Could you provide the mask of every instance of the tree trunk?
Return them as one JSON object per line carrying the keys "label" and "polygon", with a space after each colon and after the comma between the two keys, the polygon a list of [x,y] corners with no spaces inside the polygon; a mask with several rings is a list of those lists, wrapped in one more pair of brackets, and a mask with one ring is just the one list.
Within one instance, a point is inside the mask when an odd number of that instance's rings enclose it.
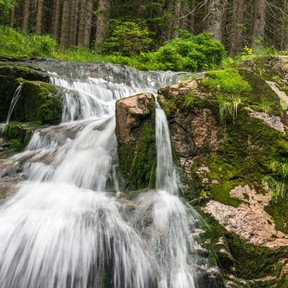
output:
{"label": "tree trunk", "polygon": [[96,23],[96,36],[95,34],[96,46],[98,41],[98,43],[102,43],[106,36],[107,27],[109,19],[108,14],[108,10],[110,7],[110,0],[99,0],[98,5],[98,13]]}
{"label": "tree trunk", "polygon": [[12,29],[14,27],[15,17],[15,8],[14,8],[10,11],[9,18],[9,25]]}
{"label": "tree trunk", "polygon": [[93,5],[92,0],[88,0],[86,9],[86,20],[84,33],[83,42],[83,47],[88,48],[89,48],[90,44],[91,34],[92,21],[93,13]]}
{"label": "tree trunk", "polygon": [[59,40],[60,20],[61,14],[61,0],[55,0],[53,4],[53,9],[52,32],[53,36],[58,40]]}
{"label": "tree trunk", "polygon": [[80,10],[79,23],[78,38],[77,45],[81,47],[85,46],[84,45],[84,37],[86,22],[86,0],[81,0],[80,3]]}
{"label": "tree trunk", "polygon": [[217,40],[221,41],[222,39],[222,22],[226,4],[227,4],[226,0],[211,0],[208,7],[207,22],[207,31],[211,33],[214,37]]}
{"label": "tree trunk", "polygon": [[284,50],[288,49],[288,2],[285,0],[284,1],[282,13],[281,22],[281,27],[280,44],[280,49],[283,50]]}
{"label": "tree trunk", "polygon": [[77,34],[78,16],[78,8],[79,0],[72,0],[71,5],[71,14],[69,39],[69,45],[76,45]]}
{"label": "tree trunk", "polygon": [[29,20],[30,4],[30,0],[24,0],[23,13],[22,25],[22,29],[24,33],[27,33],[29,28]]}
{"label": "tree trunk", "polygon": [[63,7],[62,21],[61,30],[60,44],[64,47],[67,48],[69,45],[69,29],[70,19],[69,15],[70,9],[70,1],[68,0],[64,0]]}
{"label": "tree trunk", "polygon": [[232,21],[231,37],[231,41],[230,56],[234,56],[241,52],[243,49],[244,28],[244,4],[245,6],[244,0],[233,0],[233,5],[232,10],[233,8]]}
{"label": "tree trunk", "polygon": [[179,36],[180,23],[181,11],[181,1],[176,1],[173,3],[175,3],[173,8],[172,10],[175,18],[173,22],[173,28],[171,38],[174,38]]}
{"label": "tree trunk", "polygon": [[36,34],[41,35],[42,31],[43,15],[43,8],[44,0],[39,0],[37,1],[36,12],[37,10],[36,17]]}
{"label": "tree trunk", "polygon": [[266,0],[255,0],[254,5],[254,18],[253,29],[252,44],[252,48],[257,50],[258,48],[263,46],[264,37],[265,33],[265,26],[266,6]]}

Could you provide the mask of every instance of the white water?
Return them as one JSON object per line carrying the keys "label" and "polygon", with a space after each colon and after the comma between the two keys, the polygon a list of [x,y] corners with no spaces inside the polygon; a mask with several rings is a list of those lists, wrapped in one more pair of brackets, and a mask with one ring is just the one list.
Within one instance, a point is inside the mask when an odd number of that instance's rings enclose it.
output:
{"label": "white water", "polygon": [[[166,118],[159,106],[156,110],[157,125],[156,129],[158,161],[157,170],[157,191],[142,194],[139,198],[133,215],[122,216],[123,207],[111,193],[119,191],[116,170],[117,162],[115,128],[115,100],[141,92],[154,91],[158,87],[170,84],[172,74],[154,73],[151,79],[149,74],[141,75],[146,81],[145,86],[140,79],[126,83],[122,82],[113,74],[104,77],[68,79],[53,74],[52,81],[63,93],[63,121],[61,125],[44,129],[35,133],[26,151],[13,157],[15,161],[27,160],[23,171],[28,180],[20,183],[16,194],[5,202],[0,208],[0,288],[92,288],[96,287],[131,288],[192,288],[197,287],[193,262],[193,240],[186,206],[177,196],[177,174],[172,162],[171,149]],[[168,81],[160,81],[165,75]],[[150,224],[144,223],[151,218]],[[129,75],[136,72],[132,69]]]}
{"label": "white water", "polygon": [[4,131],[5,127],[9,124],[10,119],[15,107],[20,96],[21,95],[22,87],[23,84],[20,84],[15,91],[12,97],[12,98],[8,112],[5,123],[0,123],[0,131]]}
{"label": "white water", "polygon": [[[147,239],[150,247],[149,249],[155,255],[160,271],[160,276],[158,280],[158,288],[193,288],[197,287],[197,280],[195,268],[195,254],[193,247],[195,240],[191,233],[189,219],[198,219],[195,213],[191,215],[191,210],[178,197],[179,180],[176,169],[173,163],[169,129],[165,113],[156,101],[156,137],[157,157],[156,180],[156,191],[148,193],[143,193],[138,200],[138,207],[136,210],[136,222],[141,228],[143,234]],[[151,214],[151,224],[149,225],[142,220],[147,221],[144,216]]]}

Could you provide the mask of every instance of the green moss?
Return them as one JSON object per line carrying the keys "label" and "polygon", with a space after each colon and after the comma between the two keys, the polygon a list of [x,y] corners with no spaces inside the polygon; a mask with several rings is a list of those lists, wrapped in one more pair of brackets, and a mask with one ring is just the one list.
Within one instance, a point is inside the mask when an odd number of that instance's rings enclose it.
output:
{"label": "green moss", "polygon": [[57,124],[60,122],[62,111],[60,99],[55,97],[50,97],[46,102],[39,107],[38,112],[38,119],[44,124]]}
{"label": "green moss", "polygon": [[213,91],[231,94],[239,94],[243,92],[250,91],[251,89],[250,83],[243,79],[236,68],[229,68],[222,70],[210,71],[206,73],[207,78],[203,79],[203,84],[211,90]]}
{"label": "green moss", "polygon": [[276,229],[285,233],[288,233],[288,228],[287,224],[288,216],[288,210],[287,197],[285,200],[283,199],[280,201],[271,201],[269,206],[265,208],[266,212],[270,214],[272,216],[275,223],[275,227]]}
{"label": "green moss", "polygon": [[[56,124],[60,123],[61,119],[62,109],[61,102],[58,96],[58,93],[54,86],[50,85],[50,84],[38,81],[28,81],[24,80],[20,97],[15,107],[12,119],[23,122],[32,122],[39,121],[44,124]],[[23,81],[21,79],[18,81]]]}
{"label": "green moss", "polygon": [[[286,257],[286,253],[285,249],[275,250],[271,250],[265,247],[256,247],[241,239],[236,235],[227,231],[214,220],[207,215],[203,214],[205,232],[202,236],[202,242],[205,243],[207,250],[210,251],[209,255],[210,263],[213,265],[218,265],[223,271],[225,273],[231,274],[232,267],[236,268],[234,273],[233,271],[237,283],[237,278],[247,280],[251,279],[251,280],[264,277],[268,275],[278,277],[277,281],[268,279],[261,284],[247,281],[247,284],[241,287],[257,288],[262,287],[286,287],[284,286],[268,286],[274,284],[280,285],[284,280],[279,278],[281,270],[281,266],[279,263],[281,259]],[[219,241],[220,237],[224,238],[226,243],[226,248],[232,257],[223,257],[223,249],[222,245],[219,245]]]}
{"label": "green moss", "polygon": [[2,137],[10,143],[10,149],[17,150],[15,151],[20,151],[24,149],[28,144],[31,138],[32,134],[36,127],[31,123],[18,123],[12,122],[7,126],[5,128]]}
{"label": "green moss", "polygon": [[132,166],[133,167],[130,171],[131,178],[134,183],[136,189],[139,189],[147,187],[151,188],[155,187],[155,178],[154,174],[156,165],[156,155],[155,140],[154,129],[150,128],[147,122],[146,124],[145,122],[142,136],[139,141],[135,158],[133,159]]}
{"label": "green moss", "polygon": [[150,116],[141,123],[139,127],[134,127],[134,130],[130,133],[137,139],[118,146],[119,164],[120,171],[124,179],[124,190],[133,190],[137,191],[146,188],[155,188],[156,153],[155,132],[155,105],[154,100],[150,108]]}
{"label": "green moss", "polygon": [[210,179],[217,180],[217,184],[209,184],[209,190],[211,194],[211,198],[224,204],[236,207],[242,202],[237,199],[233,198],[232,199],[229,193],[235,187],[242,184],[244,182],[240,178],[239,172],[234,166],[224,162],[221,157],[215,154],[214,156],[209,159],[208,166],[210,171],[208,175]]}
{"label": "green moss", "polygon": [[255,110],[258,111],[268,112],[272,114],[277,116],[281,116],[282,111],[282,107],[278,96],[271,88],[266,82],[263,78],[256,73],[249,70],[243,69],[238,70],[243,77],[243,78],[251,84],[252,90],[244,93],[245,99],[246,99],[245,103]]}

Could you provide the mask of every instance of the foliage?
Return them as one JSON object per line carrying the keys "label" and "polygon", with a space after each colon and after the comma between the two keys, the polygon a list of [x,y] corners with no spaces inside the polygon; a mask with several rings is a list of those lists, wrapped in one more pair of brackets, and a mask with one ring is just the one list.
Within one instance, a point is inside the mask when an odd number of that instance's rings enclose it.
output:
{"label": "foliage", "polygon": [[226,54],[224,49],[220,42],[214,40],[209,34],[205,33],[195,36],[189,33],[183,33],[181,38],[177,38],[167,43],[154,52],[145,52],[148,48],[152,40],[149,37],[147,29],[142,29],[136,23],[130,22],[124,22],[115,31],[115,35],[106,41],[106,49],[110,51],[109,54],[97,54],[95,51],[74,46],[64,51],[50,35],[42,36],[32,34],[28,35],[24,35],[14,29],[4,26],[0,26],[0,54],[18,58],[25,57],[49,57],[61,60],[66,60],[90,62],[108,62],[131,66],[141,70],[163,70],[186,71],[196,71],[208,69],[220,65]]}
{"label": "foliage", "polygon": [[184,106],[187,108],[192,107],[195,100],[195,95],[193,93],[189,93],[191,94],[188,94],[185,98]]}
{"label": "foliage", "polygon": [[[0,21],[2,22],[6,20],[7,15],[12,8],[16,5],[16,0],[0,0]],[[3,18],[4,19],[1,19],[1,15]],[[2,11],[2,15],[1,14]]]}
{"label": "foliage", "polygon": [[266,175],[263,179],[262,183],[266,191],[271,191],[272,193],[272,200],[276,203],[280,200],[284,198],[286,196],[287,182],[288,181],[287,177],[288,173],[288,163],[283,163],[275,161],[270,162],[270,167],[272,174]]}
{"label": "foliage", "polygon": [[247,81],[242,78],[237,69],[233,68],[226,68],[228,69],[214,71],[210,71],[206,73],[207,78],[203,79],[203,84],[209,88],[209,89],[220,92],[231,94],[239,94],[243,92],[249,91],[251,90],[251,86],[250,85]]}
{"label": "foliage", "polygon": [[227,120],[231,118],[232,118],[233,122],[233,124],[237,116],[238,107],[241,102],[241,98],[239,97],[234,97],[226,98],[226,100],[222,94],[220,94],[217,99],[219,104],[219,111],[220,123],[224,123]]}
{"label": "foliage", "polygon": [[186,32],[184,32],[180,38],[176,38],[166,43],[155,52],[148,53],[143,60],[144,62],[153,63],[163,70],[186,71],[200,71],[209,69],[220,65],[226,54],[225,50],[222,44],[211,37],[211,35],[207,33],[203,33],[196,36]]}
{"label": "foliage", "polygon": [[149,32],[147,28],[141,28],[137,23],[133,22],[124,22],[119,24],[112,33],[112,36],[106,39],[104,43],[104,51],[109,52],[115,52],[125,56],[139,55],[143,51],[147,51],[152,42],[152,38],[149,38]]}
{"label": "foliage", "polygon": [[15,56],[33,56],[31,57],[40,56],[51,56],[53,52],[55,52],[57,47],[57,43],[51,36],[47,35],[42,36],[34,35],[29,35],[25,36],[16,30],[5,26],[0,26],[0,35],[1,33],[0,42],[0,53],[3,54]]}

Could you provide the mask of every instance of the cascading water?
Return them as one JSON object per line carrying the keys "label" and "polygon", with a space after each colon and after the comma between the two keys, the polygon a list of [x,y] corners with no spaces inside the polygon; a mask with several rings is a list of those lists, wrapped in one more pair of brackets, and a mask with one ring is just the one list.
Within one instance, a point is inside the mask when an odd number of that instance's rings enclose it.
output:
{"label": "cascading water", "polygon": [[[162,288],[193,288],[197,287],[197,282],[195,270],[195,257],[191,263],[191,257],[194,252],[193,250],[194,238],[190,231],[189,220],[194,220],[197,218],[196,213],[191,214],[191,206],[188,212],[188,207],[179,199],[178,194],[179,181],[176,169],[173,163],[169,130],[165,113],[156,100],[156,138],[157,156],[156,179],[156,191],[142,194],[138,200],[138,204],[136,222],[140,222],[141,231],[145,230],[150,247],[150,251],[153,251],[160,269],[160,274],[157,287]],[[149,212],[151,215],[151,224],[141,223],[141,219],[145,219],[145,217]]]}
{"label": "cascading water", "polygon": [[[167,122],[164,112],[157,105],[156,112],[156,130],[158,159],[157,172],[157,191],[143,193],[138,199],[132,220],[127,221],[121,214],[121,205],[111,192],[118,192],[116,169],[117,164],[114,105],[117,99],[141,92],[148,92],[175,82],[178,76],[171,73],[138,73],[134,70],[117,66],[101,64],[95,71],[91,68],[87,70],[79,69],[79,73],[73,71],[73,79],[51,72],[51,81],[63,92],[63,121],[62,125],[46,128],[35,132],[25,152],[14,156],[15,161],[26,160],[23,172],[27,180],[18,185],[18,192],[2,205],[0,211],[0,288],[92,288],[96,287],[131,288],[192,288],[197,286],[193,262],[190,257],[193,253],[193,238],[190,231],[190,224],[186,206],[177,196],[177,175],[172,160]],[[151,216],[151,224],[145,224],[143,219]],[[57,72],[55,67],[49,67],[50,71]],[[125,83],[119,76],[124,75]]]}
{"label": "cascading water", "polygon": [[6,121],[5,123],[0,123],[0,131],[3,131],[5,128],[9,123],[11,116],[19,98],[21,94],[22,88],[22,84],[20,84],[15,91],[13,96],[11,102],[7,116]]}

